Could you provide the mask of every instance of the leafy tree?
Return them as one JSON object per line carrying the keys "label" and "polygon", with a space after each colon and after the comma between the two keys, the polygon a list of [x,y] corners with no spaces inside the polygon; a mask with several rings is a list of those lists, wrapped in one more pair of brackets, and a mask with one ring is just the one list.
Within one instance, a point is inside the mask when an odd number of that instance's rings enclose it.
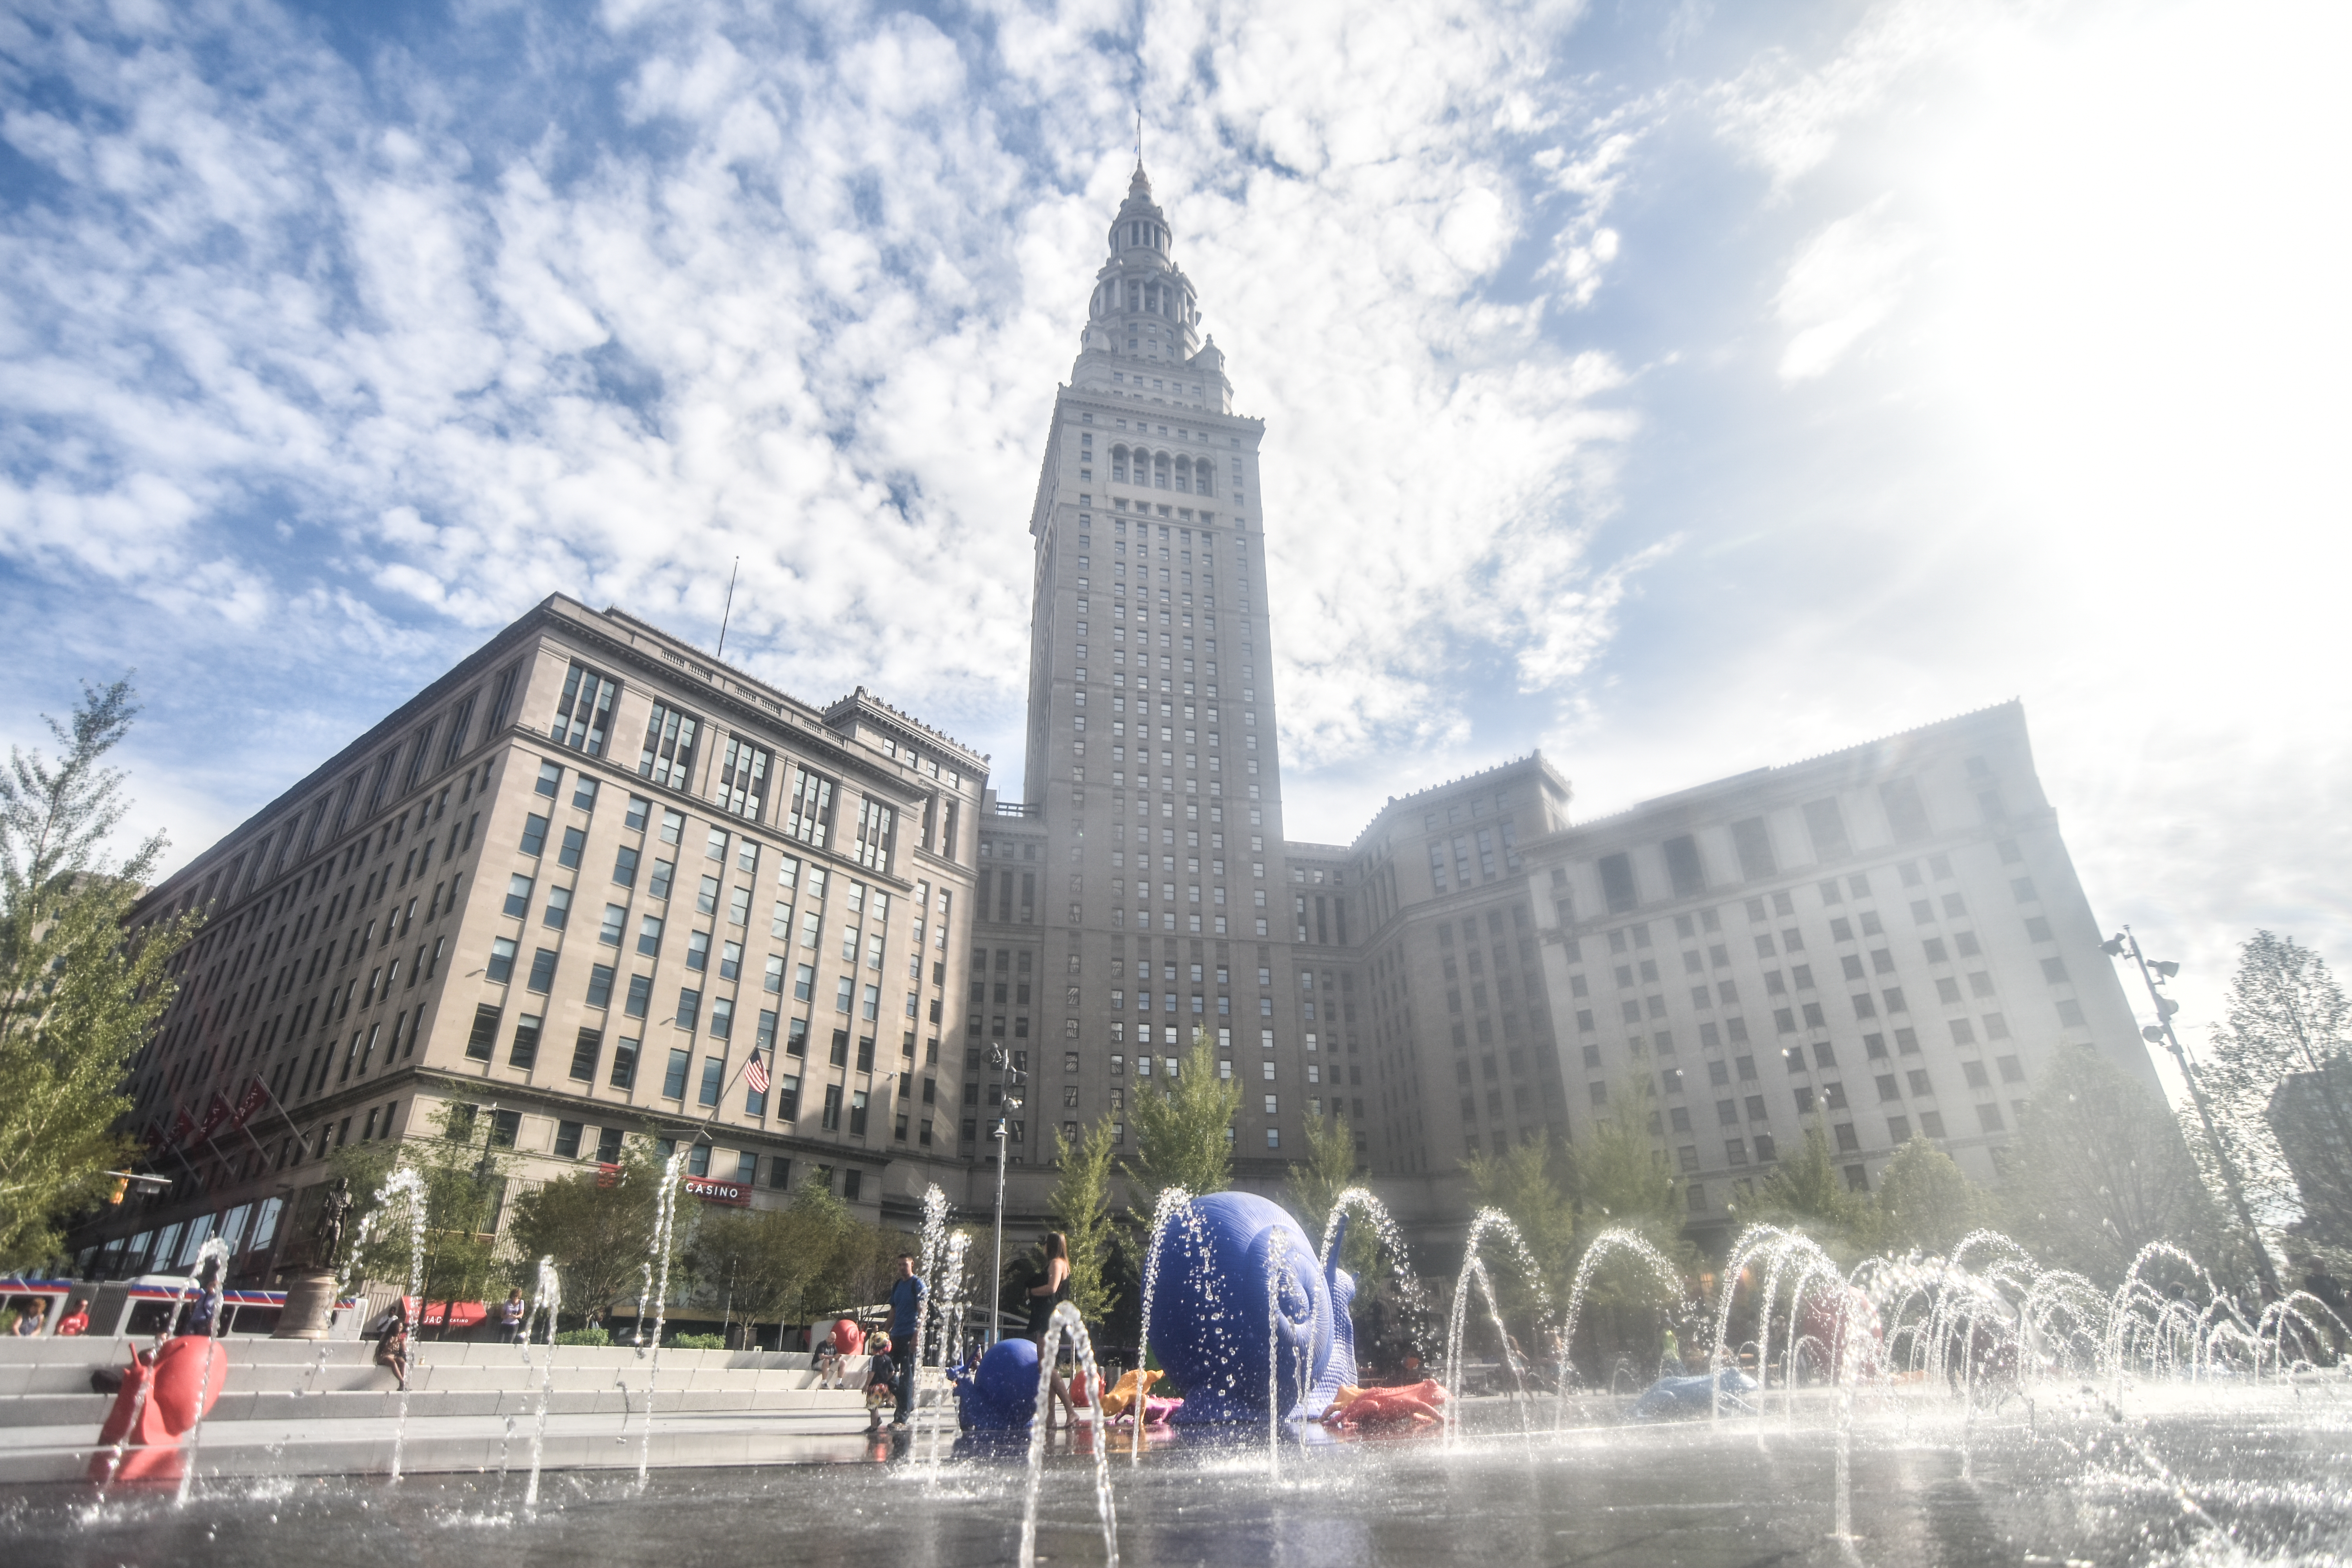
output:
{"label": "leafy tree", "polygon": [[540,1257],[551,1257],[562,1281],[565,1301],[582,1317],[606,1313],[616,1300],[633,1299],[642,1288],[642,1267],[653,1254],[663,1163],[655,1156],[649,1138],[635,1135],[625,1140],[615,1177],[592,1169],[545,1182],[517,1197],[508,1229],[515,1282],[530,1289]]}
{"label": "leafy tree", "polygon": [[[2235,1164],[2257,1213],[2282,1216],[2300,1205],[2313,1238],[2337,1247],[2352,1247],[2352,1007],[2319,954],[2288,939],[2260,930],[2241,949],[2241,962],[2231,982],[2226,1025],[2215,1027],[2201,1079],[2213,1103],[2221,1147]],[[2310,1095],[2298,1098],[2301,1127],[2290,1122],[2301,1166],[2300,1179],[2286,1163],[2270,1112],[2273,1096],[2287,1077],[2306,1074]]]}
{"label": "leafy tree", "polygon": [[1567,1148],[1568,1188],[1578,1207],[1580,1224],[1591,1230],[1621,1225],[1639,1231],[1654,1245],[1673,1246],[1686,1217],[1681,1183],[1653,1144],[1651,1130],[1658,1115],[1657,1090],[1645,1074],[1629,1076],[1612,1086],[1611,1114],[1597,1119],[1589,1134]]}
{"label": "leafy tree", "polygon": [[[1571,1161],[1566,1145],[1522,1142],[1493,1155],[1474,1155],[1464,1166],[1480,1202],[1507,1215],[1520,1234],[1556,1308],[1564,1307],[1566,1288],[1580,1251],[1576,1198],[1570,1188]],[[1507,1263],[1488,1270],[1507,1310],[1515,1314],[1533,1310],[1537,1300],[1532,1281],[1522,1279],[1516,1264]]]}
{"label": "leafy tree", "polygon": [[[1343,1116],[1325,1125],[1319,1118],[1310,1118],[1306,1125],[1307,1159],[1288,1164],[1287,1189],[1291,1211],[1305,1228],[1307,1238],[1319,1249],[1339,1195],[1360,1184],[1353,1132]],[[1353,1215],[1341,1246],[1340,1264],[1354,1277],[1358,1290],[1351,1312],[1360,1317],[1369,1310],[1376,1292],[1393,1272],[1397,1261],[1385,1256],[1377,1229]]]}
{"label": "leafy tree", "polygon": [[128,809],[121,773],[101,761],[124,738],[138,710],[127,682],[100,689],[88,688],[68,723],[46,720],[64,755],[56,763],[16,748],[0,783],[0,1268],[32,1265],[55,1253],[62,1220],[97,1201],[105,1188],[104,1172],[128,1159],[135,1146],[114,1129],[132,1105],[122,1090],[130,1062],[172,1000],[174,985],[164,967],[197,930],[199,916],[156,921],[125,942],[122,925],[166,847],[160,834],[141,843],[118,864],[104,847]]}
{"label": "leafy tree", "polygon": [[1224,1190],[1231,1185],[1232,1127],[1241,1101],[1241,1085],[1218,1076],[1218,1058],[1207,1029],[1196,1026],[1192,1046],[1174,1080],[1161,1079],[1159,1091],[1139,1082],[1133,1092],[1130,1117],[1137,1132],[1137,1158],[1122,1168],[1133,1184],[1139,1213],[1148,1215],[1162,1190],[1177,1185],[1198,1196]]}
{"label": "leafy tree", "polygon": [[1795,1152],[1785,1155],[1758,1185],[1752,1197],[1735,1202],[1732,1212],[1737,1224],[1769,1223],[1805,1231],[1824,1245],[1851,1248],[1867,1234],[1873,1216],[1868,1201],[1847,1187],[1833,1153],[1823,1117],[1817,1111]]}
{"label": "leafy tree", "polygon": [[811,1288],[837,1289],[825,1283],[829,1275],[837,1279],[843,1253],[863,1228],[826,1187],[805,1180],[791,1203],[782,1208],[709,1211],[702,1215],[687,1248],[686,1263],[698,1296],[721,1305],[730,1317],[741,1316],[748,1326],[765,1321],[786,1323],[841,1303],[811,1298]]}
{"label": "leafy tree", "polygon": [[2004,1157],[2005,1179],[1999,1201],[2008,1231],[2032,1250],[2043,1266],[2072,1268],[2108,1286],[2119,1281],[2133,1258],[2147,1242],[2168,1241],[2196,1255],[2225,1282],[2238,1275],[2245,1255],[2202,1181],[2173,1115],[2140,1081],[2087,1048],[2067,1047],[2056,1051]]}
{"label": "leafy tree", "polygon": [[1916,1251],[1947,1256],[1962,1237],[1987,1222],[1990,1200],[1939,1147],[1923,1134],[1916,1134],[1890,1159],[1881,1174],[1875,1215],[1869,1217],[1868,1231],[1874,1247],[1894,1252]]}
{"label": "leafy tree", "polygon": [[[474,1104],[452,1101],[438,1106],[430,1118],[440,1137],[344,1146],[330,1157],[330,1168],[351,1181],[354,1205],[347,1235],[356,1248],[351,1278],[408,1289],[412,1264],[411,1201],[406,1195],[381,1199],[383,1185],[400,1166],[416,1171],[425,1188],[422,1304],[481,1300],[508,1270],[499,1258],[497,1228],[514,1162],[496,1142],[495,1121],[483,1122]],[[363,1246],[357,1241],[361,1220],[379,1215]]]}
{"label": "leafy tree", "polygon": [[1103,1324],[1116,1304],[1116,1294],[1106,1277],[1113,1245],[1114,1223],[1109,1200],[1113,1168],[1114,1130],[1107,1117],[1096,1122],[1074,1143],[1057,1131],[1055,1154],[1060,1173],[1048,1202],[1048,1210],[1068,1244],[1070,1299],[1088,1324]]}

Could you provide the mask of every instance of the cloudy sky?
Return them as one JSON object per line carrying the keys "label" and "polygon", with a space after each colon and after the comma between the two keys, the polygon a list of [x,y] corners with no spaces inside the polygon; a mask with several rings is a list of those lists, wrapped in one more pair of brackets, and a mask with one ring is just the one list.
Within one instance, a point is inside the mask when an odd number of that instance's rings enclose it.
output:
{"label": "cloudy sky", "polygon": [[729,647],[753,671],[819,702],[862,682],[992,753],[1016,793],[1027,629],[1025,524],[1049,409],[1145,113],[1150,167],[1245,410],[1268,421],[1265,495],[1292,834],[1344,842],[1383,798],[1540,745],[1574,777],[1582,814],[2021,696],[2048,786],[2098,913],[2186,962],[2190,1021],[2210,1017],[2233,943],[2259,924],[2292,932],[2352,968],[2346,611],[2352,100],[2336,79],[2351,29],[2341,4],[1544,3],[822,5],[173,3],[16,0],[0,19],[0,603],[12,634],[0,739],[31,742],[79,680],[135,670],[150,707],[131,752],[142,818],[193,853],[547,592],[618,605],[709,645],[733,558],[744,574]]}

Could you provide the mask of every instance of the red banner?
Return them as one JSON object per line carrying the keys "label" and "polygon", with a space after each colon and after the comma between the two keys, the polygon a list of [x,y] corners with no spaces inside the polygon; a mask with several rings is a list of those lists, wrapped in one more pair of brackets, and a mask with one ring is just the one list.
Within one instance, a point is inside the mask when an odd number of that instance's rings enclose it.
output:
{"label": "red banner", "polygon": [[208,1140],[214,1132],[232,1113],[232,1108],[222,1094],[216,1089],[213,1093],[204,1120],[196,1134],[198,1141]]}
{"label": "red banner", "polygon": [[230,1124],[234,1131],[243,1131],[247,1121],[268,1103],[269,1097],[268,1089],[261,1077],[256,1076],[252,1079],[243,1097],[236,1107]]}
{"label": "red banner", "polygon": [[736,1206],[750,1206],[751,1188],[748,1184],[688,1175],[680,1178],[682,1191],[706,1202]]}
{"label": "red banner", "polygon": [[166,1141],[168,1145],[176,1146],[182,1144],[195,1129],[195,1123],[184,1107],[179,1107],[170,1135]]}

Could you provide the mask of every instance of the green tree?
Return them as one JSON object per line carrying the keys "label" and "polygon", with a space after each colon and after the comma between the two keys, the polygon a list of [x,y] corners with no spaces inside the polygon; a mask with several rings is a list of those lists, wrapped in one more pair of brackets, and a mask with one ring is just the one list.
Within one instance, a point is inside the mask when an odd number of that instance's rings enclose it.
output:
{"label": "green tree", "polygon": [[1238,1082],[1218,1077],[1218,1059],[1207,1029],[1196,1027],[1191,1050],[1174,1079],[1160,1079],[1158,1091],[1139,1081],[1133,1090],[1129,1117],[1137,1131],[1137,1157],[1122,1168],[1135,1188],[1133,1195],[1141,1215],[1148,1215],[1162,1190],[1177,1185],[1198,1196],[1225,1190],[1231,1185],[1232,1128],[1242,1097]]}
{"label": "green tree", "polygon": [[[1320,1118],[1310,1118],[1306,1125],[1307,1159],[1288,1164],[1286,1184],[1290,1210],[1304,1226],[1308,1242],[1320,1248],[1338,1197],[1350,1188],[1363,1184],[1358,1164],[1354,1134],[1343,1115],[1325,1125]],[[1386,1255],[1377,1228],[1358,1215],[1351,1217],[1341,1248],[1340,1264],[1354,1279],[1358,1289],[1351,1311],[1358,1317],[1370,1310],[1378,1291],[1396,1271],[1399,1260]]]}
{"label": "green tree", "polygon": [[9,768],[0,778],[0,1268],[31,1265],[55,1253],[61,1222],[101,1197],[108,1169],[127,1160],[135,1146],[115,1129],[132,1103],[122,1091],[129,1064],[171,1001],[174,987],[165,966],[198,928],[199,916],[152,921],[125,940],[123,924],[166,847],[160,834],[142,842],[121,862],[110,860],[105,846],[128,809],[121,772],[103,766],[103,759],[126,735],[138,709],[127,682],[88,688],[68,723],[45,719],[64,753],[57,763],[13,747]]}
{"label": "green tree", "polygon": [[686,1263],[698,1296],[750,1326],[769,1321],[781,1324],[801,1321],[810,1313],[853,1302],[812,1299],[811,1289],[841,1290],[841,1257],[863,1228],[828,1189],[805,1180],[790,1203],[782,1208],[705,1211],[687,1249]]}
{"label": "green tree", "polygon": [[[509,1272],[499,1253],[498,1228],[514,1163],[508,1143],[499,1143],[496,1116],[485,1121],[471,1102],[444,1102],[430,1116],[439,1137],[344,1146],[329,1158],[331,1171],[350,1179],[355,1205],[347,1234],[357,1247],[350,1278],[407,1290],[412,1265],[411,1199],[398,1194],[384,1202],[378,1195],[397,1168],[412,1169],[423,1180],[425,1197],[421,1302],[447,1304],[482,1300]],[[363,1246],[357,1242],[359,1223],[378,1215]]]}
{"label": "green tree", "polygon": [[633,1300],[642,1288],[641,1266],[652,1256],[663,1167],[647,1137],[631,1136],[624,1142],[619,1171],[613,1177],[593,1169],[551,1180],[523,1193],[515,1200],[508,1227],[514,1282],[530,1289],[539,1258],[551,1256],[562,1282],[565,1303],[578,1315],[605,1314],[616,1300]]}
{"label": "green tree", "polygon": [[[2352,1247],[2352,1006],[2318,953],[2267,931],[2260,931],[2242,946],[2240,965],[2232,978],[2225,1024],[2214,1028],[2201,1079],[2214,1107],[2218,1141],[2237,1169],[2257,1215],[2282,1217],[2300,1206],[2313,1238],[2336,1247]],[[2305,1089],[2273,1113],[2273,1097],[2290,1076]],[[2283,1131],[2295,1142],[2300,1174],[2288,1165],[2279,1140]]]}
{"label": "green tree", "polygon": [[1075,1143],[1056,1131],[1055,1156],[1060,1169],[1047,1208],[1068,1245],[1070,1299],[1088,1324],[1104,1324],[1118,1300],[1107,1278],[1114,1237],[1114,1220],[1109,1199],[1114,1161],[1114,1127],[1107,1117],[1091,1125]]}
{"label": "green tree", "polygon": [[[1492,1155],[1473,1155],[1464,1166],[1480,1203],[1502,1212],[1518,1231],[1557,1309],[1565,1305],[1565,1293],[1580,1249],[1576,1198],[1570,1190],[1570,1163],[1566,1145],[1522,1142]],[[1507,1264],[1488,1270],[1508,1311],[1516,1314],[1532,1310],[1537,1303],[1532,1281],[1523,1279],[1515,1265]]]}
{"label": "green tree", "polygon": [[2057,1049],[2004,1157],[2005,1179],[1999,1197],[2005,1230],[2030,1247],[2044,1266],[2074,1269],[2106,1286],[2116,1284],[2137,1253],[2149,1241],[2168,1241],[2197,1256],[2226,1283],[2241,1275],[2247,1258],[2202,1180],[2173,1115],[2139,1080],[2085,1047]]}
{"label": "green tree", "polygon": [[1783,1154],[1772,1171],[1757,1185],[1753,1195],[1732,1205],[1733,1219],[1739,1225],[1768,1223],[1804,1231],[1825,1247],[1853,1251],[1866,1238],[1874,1217],[1869,1201],[1848,1187],[1834,1155],[1823,1118],[1817,1110],[1796,1151]]}
{"label": "green tree", "polygon": [[1686,1219],[1681,1183],[1653,1142],[1659,1114],[1655,1085],[1644,1075],[1630,1075],[1612,1086],[1609,1113],[1597,1119],[1587,1135],[1567,1148],[1567,1184],[1586,1229],[1628,1226],[1662,1247],[1674,1246]]}
{"label": "green tree", "polygon": [[1946,1152],[1923,1134],[1916,1134],[1894,1155],[1881,1173],[1875,1210],[1868,1227],[1873,1247],[1883,1250],[1948,1255],[1964,1237],[1985,1223],[1990,1214],[1990,1199]]}

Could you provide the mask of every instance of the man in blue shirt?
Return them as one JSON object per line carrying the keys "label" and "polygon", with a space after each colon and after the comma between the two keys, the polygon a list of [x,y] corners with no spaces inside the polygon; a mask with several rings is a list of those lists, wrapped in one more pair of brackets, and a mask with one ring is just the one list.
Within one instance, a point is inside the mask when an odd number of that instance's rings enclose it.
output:
{"label": "man in blue shirt", "polygon": [[914,1402],[916,1334],[927,1293],[927,1286],[916,1271],[916,1258],[904,1252],[898,1258],[898,1276],[890,1291],[889,1301],[892,1310],[891,1337],[895,1347],[898,1347],[893,1426],[906,1427]]}

